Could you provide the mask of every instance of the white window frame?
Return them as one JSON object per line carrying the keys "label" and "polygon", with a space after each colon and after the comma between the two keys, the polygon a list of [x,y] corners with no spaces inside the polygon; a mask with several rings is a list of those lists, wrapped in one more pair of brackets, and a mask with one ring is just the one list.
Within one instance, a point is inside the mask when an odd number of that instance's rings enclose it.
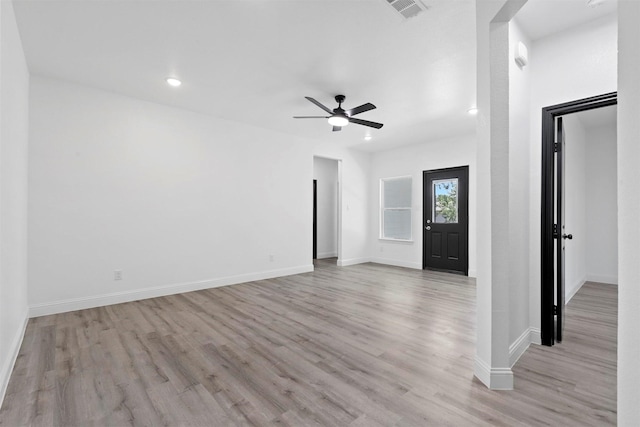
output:
{"label": "white window frame", "polygon": [[[379,240],[385,240],[403,242],[413,242],[412,235],[413,228],[412,225],[412,220],[413,216],[412,213],[413,191],[413,178],[410,174],[406,176],[399,176],[395,177],[381,178],[379,187],[380,195],[379,199],[380,201],[379,235]],[[410,183],[410,205],[405,207],[399,207],[387,208],[385,205],[384,195],[385,183],[392,180],[408,179]],[[385,212],[390,210],[397,211],[409,211],[409,239],[390,237],[385,236],[384,224]]]}

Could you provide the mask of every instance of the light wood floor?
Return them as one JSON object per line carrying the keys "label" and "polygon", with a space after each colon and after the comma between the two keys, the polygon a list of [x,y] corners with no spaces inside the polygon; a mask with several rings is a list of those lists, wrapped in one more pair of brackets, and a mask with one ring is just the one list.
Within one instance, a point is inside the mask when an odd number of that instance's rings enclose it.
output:
{"label": "light wood floor", "polygon": [[616,355],[617,287],[587,283],[567,306],[566,343],[552,347],[532,346],[515,367],[515,391],[492,392],[472,377],[475,331],[475,284],[465,277],[370,264],[341,268],[329,265],[336,260],[319,263],[312,273],[31,319],[0,413],[1,426],[33,425],[60,426],[192,425],[211,426],[253,425],[262,426],[451,426],[502,425],[604,426],[616,424]]}

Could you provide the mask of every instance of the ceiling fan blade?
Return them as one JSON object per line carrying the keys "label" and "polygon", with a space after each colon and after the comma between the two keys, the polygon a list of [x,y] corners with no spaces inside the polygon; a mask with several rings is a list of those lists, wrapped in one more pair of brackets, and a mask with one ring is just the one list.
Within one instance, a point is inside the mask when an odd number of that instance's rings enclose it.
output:
{"label": "ceiling fan blade", "polygon": [[297,119],[304,118],[322,118],[327,119],[330,117],[326,116],[294,116],[292,117]]}
{"label": "ceiling fan blade", "polygon": [[334,114],[332,113],[334,112],[327,107],[322,104],[318,101],[313,98],[309,97],[305,97],[305,98],[319,107],[325,111],[330,114]]}
{"label": "ceiling fan blade", "polygon": [[333,132],[340,131],[342,130],[342,127],[337,126],[333,126]]}
{"label": "ceiling fan blade", "polygon": [[349,122],[374,128],[379,129],[383,127],[383,124],[375,122],[353,118],[348,118]]}
{"label": "ceiling fan blade", "polygon": [[376,106],[370,103],[367,103],[354,108],[345,111],[348,116],[353,116],[376,108]]}

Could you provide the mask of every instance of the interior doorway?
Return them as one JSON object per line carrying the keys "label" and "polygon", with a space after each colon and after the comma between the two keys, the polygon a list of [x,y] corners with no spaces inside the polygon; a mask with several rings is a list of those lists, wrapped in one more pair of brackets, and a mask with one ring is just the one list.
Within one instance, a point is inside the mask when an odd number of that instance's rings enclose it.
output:
{"label": "interior doorway", "polygon": [[[602,168],[597,163],[587,171],[586,164],[582,164],[583,172],[577,173],[567,169],[567,162],[575,161],[582,149],[585,154],[586,147],[580,147],[580,142],[567,146],[567,141],[573,138],[579,141],[576,135],[580,133],[570,129],[576,114],[617,105],[616,92],[548,107],[542,109],[542,182],[541,273],[541,343],[550,346],[563,340],[564,313],[567,296],[571,297],[585,281],[590,279],[586,271],[586,255],[581,259],[585,267],[581,273],[575,274],[579,269],[570,272],[570,281],[567,283],[567,258],[568,254],[574,257],[589,246],[586,242],[589,237],[593,238],[594,230],[587,228],[586,211],[586,201],[581,213],[579,206],[575,206],[574,217],[570,226],[579,228],[578,232],[567,229],[567,202],[578,200],[587,193],[586,187],[581,193],[580,186],[586,185],[588,173],[600,172]],[[614,177],[613,183],[603,189],[601,183],[594,181],[592,185],[600,188],[599,192],[607,198],[616,193]],[[608,221],[600,212],[596,222]],[[595,161],[601,161],[605,156],[600,153]],[[595,274],[590,278],[596,281],[602,278]],[[567,188],[568,179],[571,179],[572,187]],[[612,161],[615,166],[616,161],[614,154]],[[611,233],[617,237],[616,230]],[[591,187],[588,192],[593,196]],[[617,212],[612,215],[617,219]],[[593,121],[593,117],[585,120]]]}
{"label": "interior doorway", "polygon": [[340,160],[319,157],[314,157],[313,180],[314,201],[313,218],[313,259],[336,264],[340,257],[340,202],[341,198],[340,181]]}

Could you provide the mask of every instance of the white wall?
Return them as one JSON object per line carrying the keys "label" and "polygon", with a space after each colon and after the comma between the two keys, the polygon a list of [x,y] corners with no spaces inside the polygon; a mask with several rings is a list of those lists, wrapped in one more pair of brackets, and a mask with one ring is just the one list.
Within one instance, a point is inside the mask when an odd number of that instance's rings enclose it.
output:
{"label": "white wall", "polygon": [[605,93],[617,91],[617,17],[612,15],[535,41],[529,50],[531,69],[531,98],[530,111],[531,115],[530,160],[530,270],[530,323],[533,328],[540,329],[540,231],[541,171],[541,108]]}
{"label": "white wall", "polygon": [[564,241],[565,245],[565,302],[569,301],[587,279],[587,254],[589,230],[587,228],[587,222],[588,214],[586,201],[588,188],[586,184],[587,174],[587,134],[580,119],[577,114],[571,114],[563,117],[563,122],[565,130],[565,168],[564,172],[565,188],[564,194],[565,200],[565,229],[558,232],[573,235],[573,239]]}
{"label": "white wall", "polygon": [[314,157],[313,177],[317,182],[317,258],[320,259],[324,258],[337,257],[338,243],[338,161],[318,157]]}
{"label": "white wall", "polygon": [[617,129],[615,125],[589,128],[586,137],[586,211],[587,215],[586,224],[586,280],[596,282],[618,284],[618,249],[617,245],[618,221],[617,182]]}
{"label": "white wall", "polygon": [[0,5],[0,136],[0,406],[3,399],[14,362],[20,346],[27,319],[27,155],[28,133],[28,105],[29,75],[15,19],[12,2],[2,1]]}
{"label": "white wall", "polygon": [[530,115],[529,110],[530,98],[531,70],[530,66],[519,67],[515,60],[516,47],[520,41],[528,48],[532,45],[527,35],[523,33],[516,21],[512,20],[509,24],[509,222],[508,226],[509,244],[509,326],[510,364],[513,365],[530,343],[529,316],[529,209],[529,154]]}
{"label": "white wall", "polygon": [[[29,155],[29,301],[34,315],[256,279],[311,270],[312,176],[312,146],[308,141],[256,128],[41,77],[33,77],[31,83],[31,135]],[[122,270],[123,280],[114,281],[114,270]]]}
{"label": "white wall", "polygon": [[[29,154],[29,300],[32,315],[56,312],[312,270],[312,205],[313,155],[343,159],[343,255],[345,264],[367,261],[367,195],[370,156],[320,141],[308,140],[42,77],[31,77],[31,144]],[[113,280],[115,270],[122,271],[123,281]]]}
{"label": "white wall", "polygon": [[[392,150],[373,153],[370,186],[370,200],[369,208],[371,219],[370,229],[372,261],[384,264],[395,265],[418,269],[422,269],[422,235],[423,171],[469,165],[469,275],[474,277],[476,269],[476,224],[475,139],[474,135],[463,136],[403,147]],[[397,177],[398,176],[413,176],[412,191],[413,208],[412,213],[412,242],[399,242],[379,239],[380,215],[379,183],[381,178]]]}
{"label": "white wall", "polygon": [[633,0],[618,0],[619,19],[618,82],[619,86],[618,107],[618,139],[617,143],[618,165],[618,250],[619,263],[618,276],[619,281],[618,330],[618,378],[618,404],[617,417],[618,425],[623,427],[640,425],[640,369],[640,335],[637,330],[640,323],[640,258],[640,228],[637,223],[640,216],[640,192],[637,187],[640,180],[640,143],[640,78],[640,18],[640,2]]}
{"label": "white wall", "polygon": [[343,144],[330,142],[328,140],[316,144],[313,149],[314,156],[340,160],[340,190],[338,203],[340,214],[338,220],[340,230],[339,235],[338,248],[339,258],[337,262],[338,266],[347,266],[370,261],[369,252],[369,225],[371,216],[369,210],[369,179],[371,171],[371,153],[345,148]]}

